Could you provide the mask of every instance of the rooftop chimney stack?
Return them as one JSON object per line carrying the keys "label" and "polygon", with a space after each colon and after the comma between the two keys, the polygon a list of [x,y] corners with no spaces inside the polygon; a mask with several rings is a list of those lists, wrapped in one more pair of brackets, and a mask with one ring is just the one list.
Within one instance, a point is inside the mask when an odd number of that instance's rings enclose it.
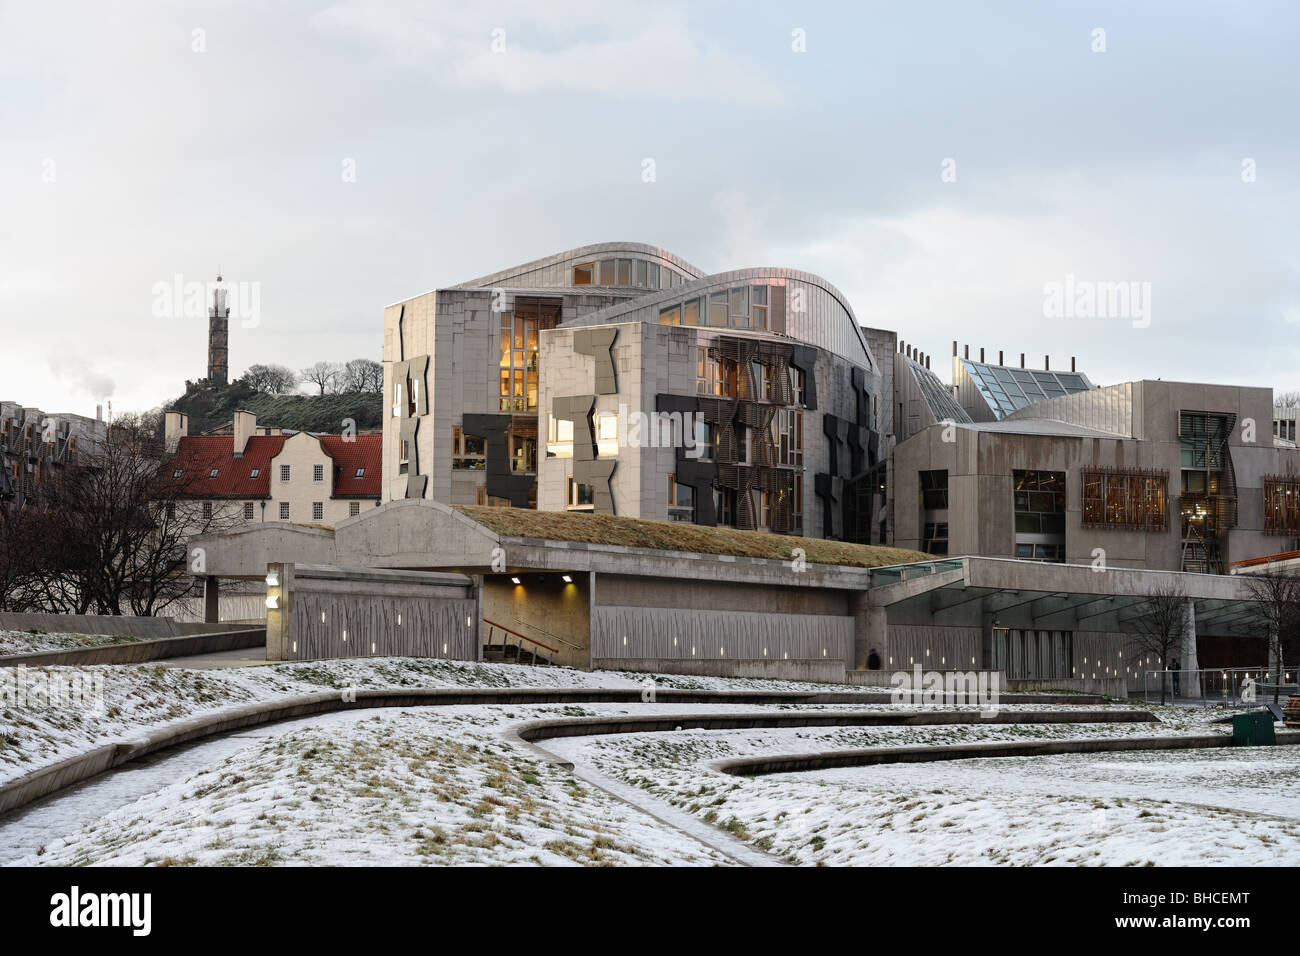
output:
{"label": "rooftop chimney stack", "polygon": [[985,363],[985,351],[982,346],[979,351],[979,359],[981,363]]}
{"label": "rooftop chimney stack", "polygon": [[969,361],[970,355],[970,351],[969,346],[967,343],[964,347],[964,358]]}
{"label": "rooftop chimney stack", "polygon": [[235,410],[232,426],[233,442],[233,452],[236,457],[244,455],[249,438],[256,434],[257,428],[257,422],[255,414],[240,410]]}
{"label": "rooftop chimney stack", "polygon": [[1077,371],[1076,366],[1076,358],[1073,356],[1071,356],[1071,364],[1070,369],[1072,373]]}
{"label": "rooftop chimney stack", "polygon": [[1020,353],[1020,366],[1023,370],[1025,367],[1025,353]]}
{"label": "rooftop chimney stack", "polygon": [[999,350],[998,355],[998,363],[1000,366],[1005,364],[1004,359],[1004,354],[1003,350]]}
{"label": "rooftop chimney stack", "polygon": [[958,342],[955,340],[953,340],[952,347],[952,355],[954,358],[958,356]]}
{"label": "rooftop chimney stack", "polygon": [[1044,364],[1044,369],[1050,371],[1050,355],[1045,355]]}
{"label": "rooftop chimney stack", "polygon": [[164,433],[165,447],[168,454],[174,453],[178,446],[180,438],[188,435],[188,416],[178,411],[170,410],[165,412],[164,419]]}

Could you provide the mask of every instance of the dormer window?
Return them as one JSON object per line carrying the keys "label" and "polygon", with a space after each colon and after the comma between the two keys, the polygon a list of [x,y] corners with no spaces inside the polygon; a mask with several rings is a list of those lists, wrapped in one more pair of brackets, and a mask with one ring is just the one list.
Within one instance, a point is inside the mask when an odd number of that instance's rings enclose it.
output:
{"label": "dormer window", "polygon": [[363,479],[365,472],[365,467],[361,467],[356,469],[355,476],[356,479]]}
{"label": "dormer window", "polygon": [[209,479],[214,479],[218,476],[219,472],[219,468],[211,468],[209,475]]}
{"label": "dormer window", "polygon": [[183,474],[183,470],[179,468],[174,470],[173,475],[174,480],[181,480]]}
{"label": "dormer window", "polygon": [[259,477],[260,469],[258,468],[253,468],[250,472],[249,479],[256,479]]}

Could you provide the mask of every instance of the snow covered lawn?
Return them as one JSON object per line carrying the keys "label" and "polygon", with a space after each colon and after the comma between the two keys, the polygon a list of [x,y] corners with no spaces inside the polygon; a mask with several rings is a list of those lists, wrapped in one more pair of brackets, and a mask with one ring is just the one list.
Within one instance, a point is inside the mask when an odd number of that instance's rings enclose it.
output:
{"label": "snow covered lawn", "polygon": [[[76,667],[26,667],[22,673],[27,687],[41,687],[52,677],[98,679],[103,692],[99,707],[49,706],[39,696],[15,706],[13,693],[20,669],[0,667],[0,782],[117,739],[138,737],[142,728],[156,728],[172,721],[242,705],[343,688],[457,687],[620,688],[640,687],[647,675],[612,672],[584,672],[571,669],[408,658],[369,658],[209,670],[191,670],[147,664]],[[756,689],[802,691],[863,690],[835,685],[760,680],[656,675],[657,686],[690,689]]]}
{"label": "snow covered lawn", "polygon": [[727,757],[840,748],[1017,739],[1207,733],[1214,714],[1196,708],[1153,708],[1163,723],[1018,726],[803,729],[748,731],[691,731],[546,741],[547,748],[668,801],[792,863],[826,865],[1102,864],[1107,865],[1298,865],[1300,859],[1300,747],[1089,754],[969,760],[838,769],[747,778],[726,776],[704,765]]}
{"label": "snow covered lawn", "polygon": [[138,642],[142,638],[120,635],[99,635],[59,632],[50,633],[38,630],[10,630],[0,629],[0,655],[7,655],[131,643]]}

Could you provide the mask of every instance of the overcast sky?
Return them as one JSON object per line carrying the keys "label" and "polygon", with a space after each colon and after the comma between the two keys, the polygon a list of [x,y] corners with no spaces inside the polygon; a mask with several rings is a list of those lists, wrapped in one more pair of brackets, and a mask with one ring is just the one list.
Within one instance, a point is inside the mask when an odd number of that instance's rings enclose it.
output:
{"label": "overcast sky", "polygon": [[[410,2],[0,2],[0,398],[81,414],[109,396],[117,410],[154,407],[206,372],[206,318],[158,307],[158,284],[210,281],[217,269],[259,295],[258,323],[231,321],[231,373],[263,361],[295,366],[381,354],[384,304],[581,244],[625,239],[659,244],[710,271],[772,264],[818,272],[846,293],[861,323],[891,329],[935,356],[946,380],[952,340],[1079,364],[1099,385],[1144,377],[1300,388],[1300,125],[1300,7],[1286,3],[648,3],[632,0],[442,4]],[[1045,285],[1075,281],[1150,283],[1149,318],[1045,316]]]}

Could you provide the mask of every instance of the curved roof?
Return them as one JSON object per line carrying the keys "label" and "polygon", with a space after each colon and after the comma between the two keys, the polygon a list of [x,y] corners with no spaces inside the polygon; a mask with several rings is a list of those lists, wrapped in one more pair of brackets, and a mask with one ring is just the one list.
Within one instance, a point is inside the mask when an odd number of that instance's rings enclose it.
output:
{"label": "curved roof", "polygon": [[457,289],[507,284],[511,278],[527,275],[569,261],[579,262],[586,259],[628,253],[658,258],[691,276],[697,277],[705,275],[703,270],[668,250],[644,243],[623,241],[592,244],[557,253],[452,286]]}
{"label": "curved roof", "polygon": [[[871,368],[879,367],[846,296],[831,283],[818,275],[800,270],[782,267],[754,267],[706,275],[679,286],[646,294],[561,323],[561,328],[615,323],[628,313],[641,309],[647,309],[705,292],[715,287],[721,287],[756,279],[772,278],[798,281],[821,289],[828,293],[847,315],[852,331],[868,360]],[[736,329],[732,332],[744,332],[753,330]],[[652,312],[657,322],[657,307]]]}

